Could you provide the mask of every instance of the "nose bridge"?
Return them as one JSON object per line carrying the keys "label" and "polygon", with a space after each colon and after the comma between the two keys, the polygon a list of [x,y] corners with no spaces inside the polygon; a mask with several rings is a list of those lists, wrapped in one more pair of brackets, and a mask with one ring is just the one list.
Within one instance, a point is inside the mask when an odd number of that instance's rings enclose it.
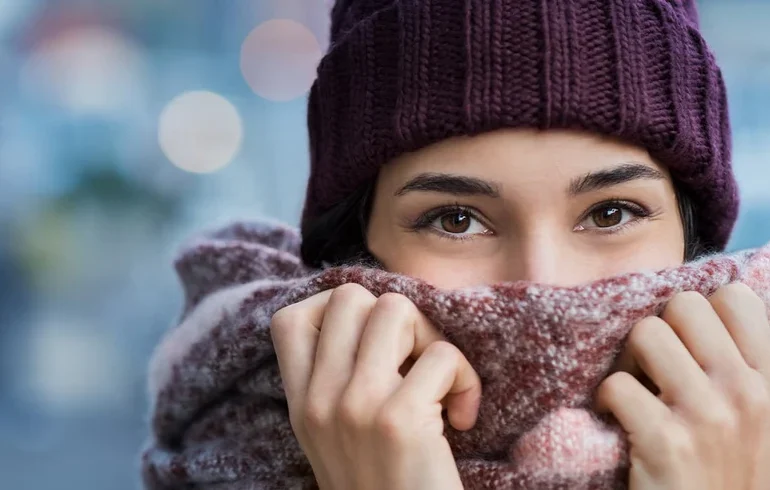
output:
{"label": "nose bridge", "polygon": [[523,279],[527,281],[545,284],[557,284],[559,281],[559,271],[564,272],[563,268],[559,263],[560,261],[558,251],[553,241],[546,236],[542,236],[531,238],[523,249],[522,260],[522,272],[525,276]]}
{"label": "nose bridge", "polygon": [[512,267],[512,273],[516,276],[514,280],[521,280],[543,284],[558,285],[567,284],[571,282],[572,267],[570,266],[566,244],[562,244],[558,236],[544,227],[538,230],[532,230],[527,233],[523,234],[519,242],[518,251],[512,259],[515,263]]}

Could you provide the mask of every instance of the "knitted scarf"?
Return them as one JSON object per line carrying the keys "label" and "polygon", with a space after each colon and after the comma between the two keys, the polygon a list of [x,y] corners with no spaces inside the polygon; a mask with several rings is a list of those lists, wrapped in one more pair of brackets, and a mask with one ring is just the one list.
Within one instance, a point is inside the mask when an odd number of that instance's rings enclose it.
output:
{"label": "knitted scarf", "polygon": [[185,245],[174,263],[186,297],[179,324],[168,333],[155,352],[150,368],[151,424],[152,435],[142,455],[142,477],[147,490],[204,489],[208,490],[317,489],[310,467],[293,435],[269,330],[271,317],[278,309],[344,283],[357,282],[377,296],[389,291],[405,295],[464,353],[481,378],[483,392],[478,421],[472,430],[460,433],[446,423],[446,431],[465,489],[625,489],[628,471],[627,444],[623,431],[613,419],[590,411],[591,394],[608,373],[632,326],[644,317],[657,314],[677,292],[692,290],[709,296],[720,287],[738,280],[751,286],[770,306],[770,248],[713,256],[675,268],[653,273],[633,273],[567,289],[522,282],[444,291],[412,278],[366,267],[328,268],[322,271],[305,269],[298,255],[300,240],[297,232],[284,226],[242,222],[199,235]]}

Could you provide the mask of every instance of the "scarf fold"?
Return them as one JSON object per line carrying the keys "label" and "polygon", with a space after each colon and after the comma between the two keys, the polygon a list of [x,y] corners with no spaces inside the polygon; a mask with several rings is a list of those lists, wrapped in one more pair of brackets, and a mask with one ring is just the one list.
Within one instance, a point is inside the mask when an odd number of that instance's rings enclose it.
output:
{"label": "scarf fold", "polygon": [[464,353],[482,380],[482,401],[477,423],[472,430],[460,433],[446,423],[446,433],[466,490],[625,489],[628,471],[627,442],[623,431],[611,417],[598,416],[589,409],[593,391],[607,375],[632,326],[647,316],[657,315],[676,293],[693,290],[707,296],[736,280],[748,284],[770,306],[770,247],[713,257],[654,273],[631,273],[567,289],[521,282],[445,291],[412,278],[371,268],[349,267],[312,270],[303,266],[299,257],[300,238],[295,230],[279,225],[254,222],[240,222],[200,235],[185,244],[174,264],[184,290],[185,304],[177,326],[169,331],[157,349],[150,364],[151,437],[142,455],[142,477],[147,490],[179,490],[193,488],[210,490],[317,489],[311,469],[292,432],[269,330],[271,316],[281,308],[345,283],[359,283],[377,296],[392,291],[407,296],[446,337]]}

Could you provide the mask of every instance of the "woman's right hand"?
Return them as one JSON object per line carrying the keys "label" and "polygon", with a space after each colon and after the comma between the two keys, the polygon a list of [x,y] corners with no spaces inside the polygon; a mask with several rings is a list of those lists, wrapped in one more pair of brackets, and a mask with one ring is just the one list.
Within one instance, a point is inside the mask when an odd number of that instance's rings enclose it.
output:
{"label": "woman's right hand", "polygon": [[360,285],[346,284],[280,310],[272,318],[271,331],[288,404],[292,428],[312,467],[321,490],[453,490],[462,488],[456,464],[444,432],[442,409],[446,407],[451,425],[459,430],[469,430],[475,423],[481,396],[481,381],[463,354],[438,332],[406,297],[392,292],[376,297]]}

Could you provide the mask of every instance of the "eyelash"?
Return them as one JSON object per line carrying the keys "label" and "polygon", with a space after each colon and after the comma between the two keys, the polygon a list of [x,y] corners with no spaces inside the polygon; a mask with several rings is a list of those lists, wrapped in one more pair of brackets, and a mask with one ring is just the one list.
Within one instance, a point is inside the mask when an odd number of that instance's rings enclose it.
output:
{"label": "eyelash", "polygon": [[[456,204],[435,208],[425,213],[409,224],[409,229],[416,232],[427,230],[442,238],[455,241],[464,241],[473,239],[478,235],[460,235],[444,232],[433,227],[433,223],[438,219],[451,214],[462,213],[488,227],[475,209],[455,203]],[[651,217],[655,214],[642,205],[618,198],[612,198],[598,203],[590,208],[580,217],[579,224],[590,217],[592,213],[604,208],[615,207],[632,213],[634,217],[624,224],[609,228],[604,231],[600,228],[595,228],[588,230],[581,230],[580,232],[592,232],[607,235],[620,234],[641,221]]]}
{"label": "eyelash", "polygon": [[607,235],[619,234],[625,231],[629,228],[640,223],[640,221],[653,217],[656,214],[645,207],[639,204],[618,198],[611,198],[596,204],[582,215],[579,222],[581,223],[586,219],[590,217],[592,213],[604,208],[615,207],[632,213],[633,217],[627,223],[606,229],[598,228],[587,230],[582,230],[579,232],[592,232]]}
{"label": "eyelash", "polygon": [[473,239],[478,235],[460,235],[444,232],[433,227],[433,223],[438,219],[451,214],[463,213],[487,227],[480,215],[475,209],[458,204],[456,204],[435,208],[418,217],[414,222],[409,225],[409,229],[413,231],[418,232],[427,230],[437,235],[438,237],[454,241],[464,241]]}

